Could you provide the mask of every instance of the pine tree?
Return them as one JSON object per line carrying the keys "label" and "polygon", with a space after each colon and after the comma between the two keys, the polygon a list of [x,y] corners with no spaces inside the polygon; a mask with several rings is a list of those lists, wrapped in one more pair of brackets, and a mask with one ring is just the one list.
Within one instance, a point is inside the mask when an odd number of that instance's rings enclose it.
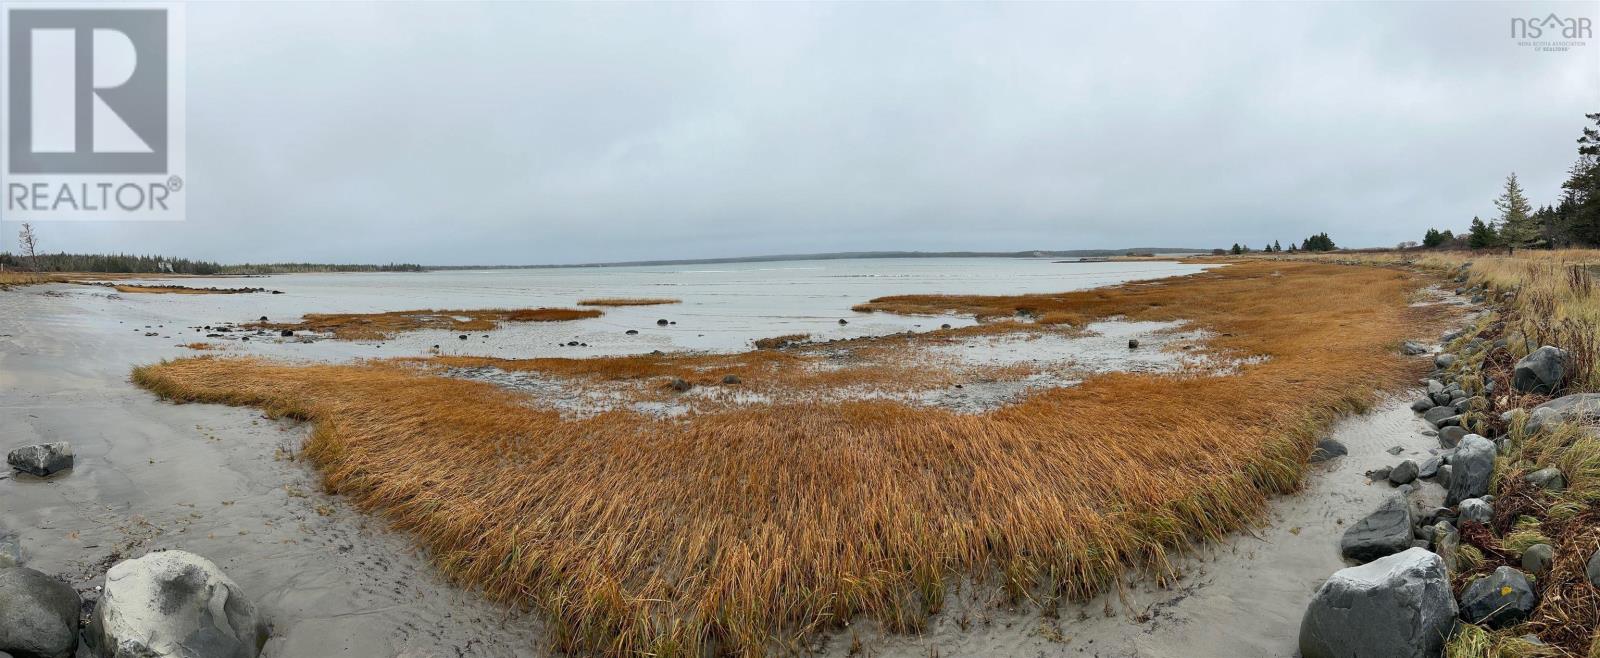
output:
{"label": "pine tree", "polygon": [[1472,221],[1468,237],[1468,246],[1473,249],[1487,249],[1499,245],[1499,237],[1494,228],[1483,222],[1480,218],[1475,216]]}
{"label": "pine tree", "polygon": [[1231,247],[1231,253],[1234,255],[1241,255],[1244,251],[1240,244],[1236,243]]}
{"label": "pine tree", "polygon": [[1532,218],[1532,210],[1514,172],[1506,178],[1505,191],[1494,203],[1501,212],[1501,217],[1498,223],[1498,231],[1501,244],[1513,250],[1520,247],[1527,247],[1536,244],[1539,238],[1539,228]]}
{"label": "pine tree", "polygon": [[1563,197],[1557,209],[1560,219],[1560,229],[1565,242],[1600,246],[1600,113],[1584,115],[1596,126],[1585,127],[1577,141],[1579,148],[1579,157],[1569,170],[1569,178],[1563,185]]}
{"label": "pine tree", "polygon": [[1281,253],[1283,250],[1280,243],[1276,239],[1273,243],[1273,251]]}

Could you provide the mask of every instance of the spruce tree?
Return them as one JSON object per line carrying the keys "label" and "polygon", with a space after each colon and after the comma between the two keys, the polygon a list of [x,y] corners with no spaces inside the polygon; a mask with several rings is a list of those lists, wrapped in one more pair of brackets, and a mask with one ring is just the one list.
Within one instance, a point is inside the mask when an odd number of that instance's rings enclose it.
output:
{"label": "spruce tree", "polygon": [[1511,173],[1506,180],[1505,190],[1495,203],[1501,214],[1498,224],[1500,244],[1511,249],[1532,246],[1539,241],[1539,228],[1532,218],[1532,208],[1519,184],[1515,173]]}

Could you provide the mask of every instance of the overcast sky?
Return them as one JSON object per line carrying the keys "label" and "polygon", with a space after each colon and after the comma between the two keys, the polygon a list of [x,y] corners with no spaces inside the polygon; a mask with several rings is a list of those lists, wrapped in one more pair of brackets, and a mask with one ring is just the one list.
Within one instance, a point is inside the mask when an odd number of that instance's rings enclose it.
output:
{"label": "overcast sky", "polygon": [[[148,252],[224,261],[551,263],[855,250],[997,250],[1252,245],[1328,231],[1341,246],[1372,246],[1419,239],[1428,226],[1464,229],[1474,214],[1489,216],[1505,174],[1516,171],[1536,203],[1554,201],[1586,113],[1600,111],[1600,40],[1564,53],[1536,52],[1510,38],[1510,18],[1558,13],[1600,20],[1597,4],[922,4],[581,4],[465,3],[347,4],[309,3],[192,4],[188,9],[188,221],[181,223],[40,224],[45,250]],[[16,223],[5,223],[6,247],[13,247]]]}

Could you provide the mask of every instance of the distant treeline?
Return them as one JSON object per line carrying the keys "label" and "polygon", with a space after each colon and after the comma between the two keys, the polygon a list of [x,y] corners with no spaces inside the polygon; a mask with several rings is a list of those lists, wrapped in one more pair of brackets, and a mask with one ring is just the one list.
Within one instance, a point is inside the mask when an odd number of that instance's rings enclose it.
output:
{"label": "distant treeline", "polygon": [[[1430,228],[1425,234],[1420,246],[1425,248],[1486,249],[1513,249],[1522,248],[1543,249],[1600,245],[1600,112],[1585,115],[1594,125],[1585,127],[1577,141],[1578,158],[1568,170],[1568,176],[1555,203],[1537,207],[1531,202],[1514,173],[1508,176],[1500,196],[1494,202],[1496,212],[1486,221],[1480,217],[1473,217],[1465,232]],[[1419,246],[1415,242],[1401,243],[1401,249]]]}
{"label": "distant treeline", "polygon": [[408,272],[423,271],[423,267],[416,264],[357,265],[343,264],[289,263],[224,265],[213,262],[150,255],[106,254],[37,254],[33,258],[0,251],[0,269],[25,271],[155,274],[224,275],[320,272]]}

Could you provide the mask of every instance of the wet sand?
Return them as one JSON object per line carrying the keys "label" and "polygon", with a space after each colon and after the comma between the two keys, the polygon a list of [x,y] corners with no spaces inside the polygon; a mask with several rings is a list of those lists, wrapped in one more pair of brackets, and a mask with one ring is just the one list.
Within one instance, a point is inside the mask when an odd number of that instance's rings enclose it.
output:
{"label": "wet sand", "polygon": [[19,533],[27,566],[65,578],[90,602],[111,563],[158,549],[184,549],[211,558],[255,600],[274,627],[264,657],[546,656],[538,619],[519,615],[445,583],[408,540],[319,490],[315,473],[305,464],[288,458],[305,438],[306,427],[264,419],[255,410],[208,405],[172,405],[127,382],[131,365],[191,354],[173,343],[115,327],[163,324],[171,319],[141,312],[141,304],[116,305],[116,320],[93,313],[92,306],[69,307],[44,294],[51,286],[0,293],[0,438],[6,446],[70,440],[76,452],[76,469],[45,481],[21,474],[0,478],[0,527]]}

